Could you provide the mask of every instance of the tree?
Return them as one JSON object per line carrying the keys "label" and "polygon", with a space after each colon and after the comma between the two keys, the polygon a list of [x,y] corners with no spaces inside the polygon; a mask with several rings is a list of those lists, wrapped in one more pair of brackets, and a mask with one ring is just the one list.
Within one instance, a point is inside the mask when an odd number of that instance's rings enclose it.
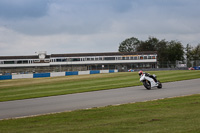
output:
{"label": "tree", "polygon": [[193,47],[189,44],[188,43],[185,49],[186,53],[186,59],[187,61],[191,60],[192,56],[192,51]]}
{"label": "tree", "polygon": [[186,53],[185,52],[187,65],[189,67],[193,66],[192,65],[191,61],[192,59],[192,51],[193,47],[189,44],[188,43],[185,49]]}
{"label": "tree", "polygon": [[192,51],[192,55],[194,60],[199,60],[200,58],[200,44],[198,44]]}
{"label": "tree", "polygon": [[164,40],[158,41],[160,42],[156,44],[157,58],[158,62],[158,66],[162,68],[167,67],[169,66],[167,66],[168,58],[168,50],[166,49],[168,49],[167,45],[168,47],[168,42],[163,39]]}
{"label": "tree", "polygon": [[185,49],[186,53],[186,58],[188,67],[199,66],[200,64],[200,60],[199,62],[200,58],[200,44],[199,44],[195,47],[193,47],[189,44],[188,43]]}
{"label": "tree", "polygon": [[[137,38],[133,37],[128,39],[127,39],[120,44],[119,48],[119,52],[129,52],[146,51],[157,51],[157,55],[158,65],[160,67],[169,67],[168,63],[169,64],[173,63],[174,65],[172,66],[175,66],[177,60],[183,61],[184,59],[184,48],[182,44],[178,41],[175,41],[173,40],[169,42],[164,40],[164,39],[160,41],[160,40],[154,37],[149,37],[148,40],[144,41],[139,41]],[[199,51],[200,49],[200,44],[199,46]]]}
{"label": "tree", "polygon": [[170,61],[174,61],[178,60],[183,61],[184,59],[184,48],[182,44],[178,41],[175,41],[173,40],[169,42],[168,46],[167,50],[168,48],[168,60]]}
{"label": "tree", "polygon": [[149,37],[148,40],[144,41],[141,41],[140,45],[137,47],[137,51],[156,51],[156,46],[159,42],[159,40],[157,38],[153,37]]}
{"label": "tree", "polygon": [[133,37],[131,38],[129,38],[122,42],[119,47],[118,51],[121,52],[136,52],[137,50],[137,48],[140,44],[140,42],[137,38]]}
{"label": "tree", "polygon": [[191,55],[194,62],[194,66],[199,66],[200,64],[199,59],[200,61],[200,44],[199,44],[191,51]]}
{"label": "tree", "polygon": [[199,44],[195,47],[194,48],[190,45],[188,43],[185,49],[186,49],[186,57],[188,61],[195,60],[200,60],[200,44]]}

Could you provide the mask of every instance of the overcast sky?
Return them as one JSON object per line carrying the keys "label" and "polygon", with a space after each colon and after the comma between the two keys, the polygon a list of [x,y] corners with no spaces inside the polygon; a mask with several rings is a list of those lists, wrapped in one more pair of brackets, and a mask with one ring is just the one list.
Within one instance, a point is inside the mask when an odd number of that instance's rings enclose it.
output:
{"label": "overcast sky", "polygon": [[200,0],[0,0],[0,56],[11,55],[33,55],[38,51],[47,51],[47,54],[72,53],[101,52],[117,52],[120,43],[126,39],[134,36],[140,40],[147,40],[149,36],[157,37],[159,39],[165,39],[168,41],[175,40],[180,41],[184,46],[188,43],[192,45],[196,45],[200,43]]}

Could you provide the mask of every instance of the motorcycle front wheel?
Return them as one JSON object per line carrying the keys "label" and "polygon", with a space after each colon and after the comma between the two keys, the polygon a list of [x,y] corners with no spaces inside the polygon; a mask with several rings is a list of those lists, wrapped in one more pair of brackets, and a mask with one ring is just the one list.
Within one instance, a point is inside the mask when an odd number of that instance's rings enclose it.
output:
{"label": "motorcycle front wheel", "polygon": [[151,89],[151,83],[149,81],[145,80],[144,82],[143,80],[143,84],[146,89],[149,90]]}

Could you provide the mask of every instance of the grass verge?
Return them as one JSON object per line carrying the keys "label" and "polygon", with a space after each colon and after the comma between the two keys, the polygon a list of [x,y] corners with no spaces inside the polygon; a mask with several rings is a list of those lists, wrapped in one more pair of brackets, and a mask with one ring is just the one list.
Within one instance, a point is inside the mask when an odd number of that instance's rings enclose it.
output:
{"label": "grass verge", "polygon": [[6,133],[10,132],[15,133],[19,132],[38,133],[42,132],[43,133],[57,132],[78,133],[98,133],[103,132],[110,133],[117,132],[121,133],[123,132],[130,133],[134,132],[149,133],[153,133],[186,132],[195,133],[200,132],[200,99],[200,95],[194,95],[190,96],[174,98],[171,98],[153,101],[133,103],[134,104],[127,104],[116,106],[109,106],[100,108],[96,108],[87,110],[81,110],[70,112],[60,113],[56,114],[33,117],[0,121],[0,133]]}
{"label": "grass verge", "polygon": [[[93,91],[118,88],[142,85],[143,84],[139,82],[139,77],[137,72],[120,72],[122,73],[100,74],[89,75],[69,76],[61,77],[47,78],[25,79],[5,80],[1,80],[0,83],[0,102],[5,101],[25,99],[42,97],[59,95],[76,93]],[[200,71],[184,71],[178,70],[180,71],[159,71],[149,72],[152,74],[156,74],[161,82],[167,82],[183,80],[191,79],[200,78]]]}

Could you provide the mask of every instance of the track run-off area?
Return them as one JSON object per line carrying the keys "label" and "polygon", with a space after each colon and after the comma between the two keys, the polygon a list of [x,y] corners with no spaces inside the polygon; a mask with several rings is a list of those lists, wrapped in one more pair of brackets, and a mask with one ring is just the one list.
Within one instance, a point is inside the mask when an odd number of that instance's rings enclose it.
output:
{"label": "track run-off area", "polygon": [[110,105],[116,105],[128,103],[140,102],[159,99],[189,95],[196,94],[200,94],[200,78],[196,79],[173,82],[163,83],[163,89],[152,88],[152,90],[146,90],[143,86],[139,86],[122,88],[107,90],[96,91],[90,92],[71,94],[66,95],[54,96],[38,98],[12,101],[0,102],[0,119],[6,119],[31,116],[47,114],[60,112],[71,111],[81,109],[85,109],[97,107],[102,107]]}

